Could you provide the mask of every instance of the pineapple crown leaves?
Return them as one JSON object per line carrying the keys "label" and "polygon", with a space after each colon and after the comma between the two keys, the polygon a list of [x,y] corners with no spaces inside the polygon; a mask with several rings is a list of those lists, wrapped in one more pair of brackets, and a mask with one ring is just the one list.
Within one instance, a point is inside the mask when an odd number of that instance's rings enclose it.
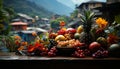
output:
{"label": "pineapple crown leaves", "polygon": [[92,20],[95,15],[95,13],[90,10],[86,10],[85,8],[83,15],[81,15],[81,21],[84,23],[88,23],[89,21],[93,21]]}

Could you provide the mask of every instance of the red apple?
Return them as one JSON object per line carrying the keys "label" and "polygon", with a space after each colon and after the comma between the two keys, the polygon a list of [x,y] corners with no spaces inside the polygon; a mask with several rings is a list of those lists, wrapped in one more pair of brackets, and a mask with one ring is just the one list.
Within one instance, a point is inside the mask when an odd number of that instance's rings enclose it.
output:
{"label": "red apple", "polygon": [[66,30],[61,30],[63,29],[57,31],[58,35],[64,35],[66,32]]}
{"label": "red apple", "polygon": [[72,28],[68,28],[66,31],[66,33],[75,34],[76,33],[76,29]]}
{"label": "red apple", "polygon": [[97,51],[101,46],[100,43],[96,42],[92,42],[89,46],[90,51],[93,52]]}

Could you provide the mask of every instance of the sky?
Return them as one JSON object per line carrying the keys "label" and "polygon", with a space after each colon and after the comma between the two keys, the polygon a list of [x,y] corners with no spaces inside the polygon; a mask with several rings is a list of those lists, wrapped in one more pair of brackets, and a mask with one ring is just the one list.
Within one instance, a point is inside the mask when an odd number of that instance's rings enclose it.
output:
{"label": "sky", "polygon": [[[69,8],[70,6],[73,10],[75,7],[75,5],[79,5],[84,2],[91,1],[89,0],[56,0],[68,6]],[[106,0],[93,0],[95,1],[106,2]]]}

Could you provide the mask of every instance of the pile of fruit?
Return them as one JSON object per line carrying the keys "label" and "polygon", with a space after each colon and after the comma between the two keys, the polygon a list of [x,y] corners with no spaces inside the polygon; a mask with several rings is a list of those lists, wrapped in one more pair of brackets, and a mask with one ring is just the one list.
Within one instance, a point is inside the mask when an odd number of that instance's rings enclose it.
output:
{"label": "pile of fruit", "polygon": [[[94,58],[104,58],[109,56],[109,52],[112,50],[110,45],[108,45],[108,41],[110,40],[103,37],[98,37],[96,40],[96,41],[91,42],[89,45],[80,41],[80,37],[83,30],[81,29],[83,29],[82,26],[80,26],[76,29],[72,28],[69,29],[69,28],[65,30],[58,30],[58,32],[56,33],[50,33],[49,35],[49,39],[53,39],[56,43],[57,44],[53,46],[56,47],[55,51],[56,50],[58,49],[59,52],[59,50],[58,47],[59,48],[63,49],[64,48],[68,48],[75,49],[74,52],[69,55],[70,56],[76,57],[80,57],[81,58],[90,56]],[[56,51],[53,53],[57,53]],[[65,52],[67,51],[62,51]],[[64,52],[63,54],[65,54]]]}
{"label": "pile of fruit", "polygon": [[[93,17],[92,18],[92,13],[88,12],[86,12],[86,14],[87,16],[83,16],[87,18],[86,19],[82,18],[84,20],[82,20],[84,24],[79,26],[80,27],[74,28],[65,28],[64,25],[66,24],[62,24],[61,29],[56,32],[49,32],[46,36],[44,35],[45,36],[41,38],[40,39],[38,35],[34,33],[36,37],[34,43],[26,45],[27,46],[23,47],[24,45],[19,46],[17,51],[16,54],[23,54],[30,56],[47,56],[51,57],[56,56],[61,56],[59,55],[60,53],[63,54],[65,57],[66,55],[69,56],[82,58],[86,57],[101,58],[105,58],[110,56],[115,57],[120,57],[120,51],[119,36],[114,32],[119,31],[117,25],[112,26],[112,32],[109,28],[108,23],[105,19],[101,18],[96,19],[94,22],[96,22],[96,24],[92,24],[92,21],[91,21]],[[88,16],[89,16],[88,20],[87,17]],[[22,50],[22,53],[21,52]]]}
{"label": "pile of fruit", "polygon": [[[59,51],[64,52],[62,53],[64,56],[66,52],[72,52],[67,54],[66,54],[67,56],[83,58],[86,57],[101,58],[105,58],[109,56],[109,54],[115,55],[116,56],[120,56],[117,54],[120,54],[120,45],[117,43],[110,43],[112,44],[108,43],[111,41],[115,41],[112,38],[108,37],[107,38],[103,37],[98,37],[96,40],[96,41],[91,42],[89,45],[83,42],[81,42],[80,37],[83,31],[83,27],[81,26],[80,25],[77,29],[71,28],[65,29],[63,30],[62,28],[55,33],[56,32],[52,32],[47,35],[49,36],[43,39],[40,39],[39,37],[39,40],[36,34],[37,39],[35,39],[35,42],[31,44],[27,44],[27,42],[25,45],[25,42],[21,42],[19,45],[21,44],[21,46],[19,46],[16,52],[17,55],[21,55],[34,56],[50,56],[48,57],[60,56],[59,53]],[[59,49],[66,49],[66,51],[63,50],[63,51]],[[72,49],[68,51],[67,49]]]}

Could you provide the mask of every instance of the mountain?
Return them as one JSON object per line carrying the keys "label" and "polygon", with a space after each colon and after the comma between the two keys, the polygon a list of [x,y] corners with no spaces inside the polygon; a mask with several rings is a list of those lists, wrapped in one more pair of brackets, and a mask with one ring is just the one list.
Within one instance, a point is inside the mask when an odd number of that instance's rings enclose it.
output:
{"label": "mountain", "polygon": [[67,1],[69,0],[56,0],[59,2],[73,9],[75,9],[75,5],[73,1],[71,0]]}
{"label": "mountain", "polygon": [[60,2],[56,0],[30,0],[28,1],[34,2],[39,6],[41,6],[48,10],[49,11],[53,12],[60,15],[68,15],[69,16],[72,11],[73,13],[73,9],[67,6]]}
{"label": "mountain", "polygon": [[53,13],[47,10],[41,6],[36,5],[34,2],[30,2],[29,0],[3,0],[3,3],[4,7],[11,7],[16,11],[14,12],[27,14],[31,16],[37,16],[35,15],[42,17],[48,17],[52,15]]}

